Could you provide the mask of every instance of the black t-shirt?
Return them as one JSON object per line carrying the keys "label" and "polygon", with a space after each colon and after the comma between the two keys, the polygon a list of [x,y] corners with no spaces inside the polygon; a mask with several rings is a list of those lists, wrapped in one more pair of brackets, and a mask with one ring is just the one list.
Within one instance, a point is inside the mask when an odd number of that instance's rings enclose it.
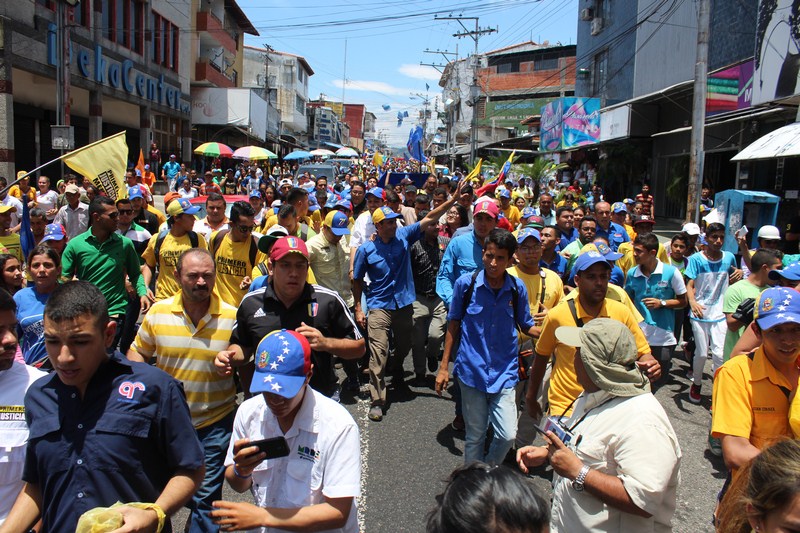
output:
{"label": "black t-shirt", "polygon": [[159,230],[159,221],[155,214],[152,213],[145,208],[143,208],[138,216],[135,216],[133,220],[135,222],[146,229],[153,235],[158,234]]}
{"label": "black t-shirt", "polygon": [[[232,333],[231,342],[254,351],[261,339],[269,333],[279,329],[295,330],[303,323],[319,330],[324,336],[339,339],[360,339],[361,335],[347,306],[337,293],[318,285],[306,284],[300,297],[288,310],[276,296],[270,282],[262,288],[247,294],[241,302],[237,311],[237,320]],[[312,351],[313,373],[310,383],[311,387],[319,392],[328,396],[332,395],[338,383],[330,353]]]}
{"label": "black t-shirt", "polygon": [[800,253],[800,241],[796,240],[790,241],[786,239],[786,234],[791,233],[796,234],[794,235],[800,234],[800,216],[795,216],[785,225],[784,242],[784,253],[789,254],[796,254]]}

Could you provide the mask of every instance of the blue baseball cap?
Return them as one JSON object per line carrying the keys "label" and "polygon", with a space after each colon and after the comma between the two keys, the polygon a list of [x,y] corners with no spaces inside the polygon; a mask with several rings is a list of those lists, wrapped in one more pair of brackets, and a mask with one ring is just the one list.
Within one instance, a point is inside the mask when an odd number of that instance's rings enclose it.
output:
{"label": "blue baseball cap", "polygon": [[352,204],[350,200],[348,199],[343,199],[338,201],[337,201],[335,205],[335,208],[342,208],[347,210],[348,211],[352,211]]}
{"label": "blue baseball cap", "polygon": [[510,198],[511,196],[511,192],[507,189],[502,189],[499,193],[498,197],[499,196],[501,198]]}
{"label": "blue baseball cap", "polygon": [[763,330],[767,330],[778,325],[789,323],[800,324],[800,294],[795,290],[784,287],[775,287],[764,290],[759,297],[754,312],[754,319],[758,325]]}
{"label": "blue baseball cap", "polygon": [[40,242],[44,242],[54,240],[58,241],[62,240],[66,237],[66,233],[64,228],[61,224],[51,223],[53,224],[48,224],[45,228],[44,236]]}
{"label": "blue baseball cap", "polygon": [[383,194],[384,192],[382,188],[378,187],[373,187],[375,188],[372,188],[367,191],[365,196],[367,196],[371,195],[378,198],[383,199]]}
{"label": "blue baseball cap", "polygon": [[185,214],[195,215],[200,210],[200,206],[191,204],[189,200],[184,198],[180,198],[170,202],[167,208],[167,213],[170,218]]}
{"label": "blue baseball cap", "polygon": [[314,212],[319,210],[320,208],[317,198],[313,195],[309,195],[309,201],[308,212]]}
{"label": "blue baseball cap", "polygon": [[601,263],[611,269],[611,265],[605,257],[598,252],[594,251],[588,251],[579,255],[575,263],[575,273],[581,272],[596,264]]}
{"label": "blue baseball cap", "polygon": [[145,198],[141,187],[137,185],[132,186],[127,189],[128,198],[130,199],[141,198]]}
{"label": "blue baseball cap", "polygon": [[800,281],[800,262],[795,262],[779,270],[774,270],[770,271],[768,275],[771,280],[778,281],[782,277],[794,281]]}
{"label": "blue baseball cap", "polygon": [[522,244],[526,239],[530,237],[534,238],[541,243],[541,236],[539,231],[533,228],[527,227],[521,229],[518,234],[517,239],[518,244]]}
{"label": "blue baseball cap", "polygon": [[337,210],[333,210],[328,213],[324,222],[325,226],[329,227],[333,234],[338,236],[349,235],[350,231],[348,227],[349,223],[349,217],[344,213]]}
{"label": "blue baseball cap", "polygon": [[254,190],[250,192],[249,197],[251,198],[255,197],[262,198],[261,193],[259,190]]}
{"label": "blue baseball cap", "polygon": [[616,202],[611,206],[613,214],[614,213],[619,213],[623,212],[627,213],[627,209],[626,205],[622,202]]}
{"label": "blue baseball cap", "polygon": [[596,242],[589,243],[583,246],[580,251],[580,255],[586,252],[595,251],[602,255],[607,261],[613,262],[623,257],[623,254],[613,251],[608,245],[601,241],[594,241]]}
{"label": "blue baseball cap", "polygon": [[293,398],[300,392],[306,380],[311,368],[311,350],[308,341],[301,335],[293,331],[284,329],[274,331],[266,335],[259,343],[255,352],[255,372],[250,387],[250,392],[254,394],[264,392],[275,394],[287,398]]}
{"label": "blue baseball cap", "polygon": [[521,213],[521,218],[523,219],[527,219],[533,216],[536,216],[536,210],[532,207],[529,206],[524,208]]}

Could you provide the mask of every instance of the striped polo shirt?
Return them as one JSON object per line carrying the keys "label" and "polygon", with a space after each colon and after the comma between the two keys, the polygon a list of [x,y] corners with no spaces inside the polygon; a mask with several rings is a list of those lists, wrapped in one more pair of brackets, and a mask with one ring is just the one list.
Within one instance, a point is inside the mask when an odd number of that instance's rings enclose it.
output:
{"label": "striped polo shirt", "polygon": [[235,388],[232,376],[224,377],[217,374],[213,363],[217,353],[228,348],[236,317],[236,308],[221,301],[216,295],[212,295],[208,312],[195,326],[185,312],[182,302],[182,292],[174,296],[155,303],[145,316],[135,340],[131,348],[146,358],[155,357],[157,366],[183,383],[194,427],[200,429],[219,421],[235,409]]}

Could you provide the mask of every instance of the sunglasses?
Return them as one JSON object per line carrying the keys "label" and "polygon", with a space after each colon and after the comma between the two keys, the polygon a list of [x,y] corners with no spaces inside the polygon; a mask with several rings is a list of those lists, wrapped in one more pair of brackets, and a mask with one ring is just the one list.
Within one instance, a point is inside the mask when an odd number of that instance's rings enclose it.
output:
{"label": "sunglasses", "polygon": [[242,233],[248,233],[252,232],[255,228],[255,226],[239,225],[237,225],[237,229]]}
{"label": "sunglasses", "polygon": [[133,210],[131,209],[118,209],[119,216],[120,215],[128,215],[133,213]]}

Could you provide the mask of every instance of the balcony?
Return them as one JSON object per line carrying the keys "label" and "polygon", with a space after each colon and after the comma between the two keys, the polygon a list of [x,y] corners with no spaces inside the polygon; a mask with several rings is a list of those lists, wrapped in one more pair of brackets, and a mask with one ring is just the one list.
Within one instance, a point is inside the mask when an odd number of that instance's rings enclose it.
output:
{"label": "balcony", "polygon": [[195,72],[195,81],[200,82],[205,81],[216,87],[225,88],[231,88],[236,87],[237,72],[233,69],[231,77],[226,75],[215,65],[207,60],[200,60],[196,63]]}
{"label": "balcony", "polygon": [[211,12],[198,12],[196,15],[196,24],[198,32],[205,32],[227,50],[232,53],[236,54],[238,41],[232,37],[230,33],[225,29],[223,23],[216,18]]}

